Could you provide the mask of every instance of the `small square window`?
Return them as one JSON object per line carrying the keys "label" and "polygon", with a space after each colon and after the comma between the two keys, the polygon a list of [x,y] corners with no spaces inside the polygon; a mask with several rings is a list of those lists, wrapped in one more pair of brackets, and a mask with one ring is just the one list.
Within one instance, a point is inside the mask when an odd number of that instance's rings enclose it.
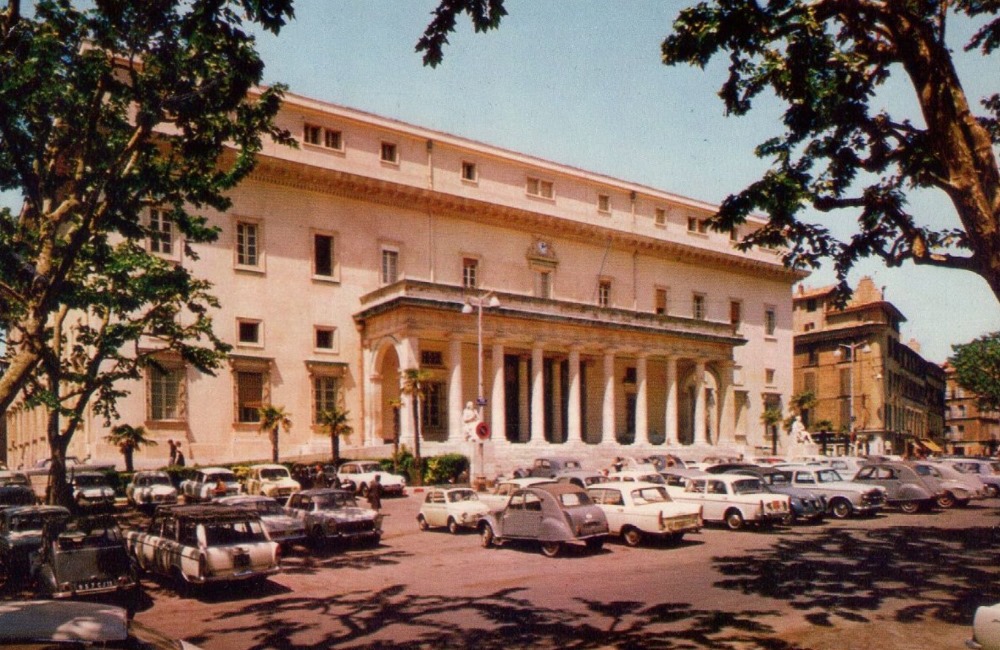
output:
{"label": "small square window", "polygon": [[315,330],[315,348],[319,350],[334,350],[334,337],[335,331],[333,328],[317,327]]}
{"label": "small square window", "polygon": [[663,208],[656,208],[654,214],[654,222],[656,226],[666,226],[666,210]]}
{"label": "small square window", "polygon": [[260,327],[261,325],[259,321],[238,321],[238,339],[240,343],[249,344],[260,344],[261,340],[260,333]]}
{"label": "small square window", "polygon": [[775,384],[775,375],[776,374],[774,369],[765,369],[765,383],[770,386]]}
{"label": "small square window", "polygon": [[533,177],[528,177],[526,181],[526,190],[527,194],[543,198],[550,199],[554,197],[554,186],[552,182]]}
{"label": "small square window", "polygon": [[421,365],[423,366],[444,367],[444,358],[441,351],[433,350],[421,350]]}
{"label": "small square window", "polygon": [[315,125],[305,124],[303,132],[303,139],[304,143],[314,145],[321,145],[322,128]]}
{"label": "small square window", "polygon": [[336,150],[343,150],[343,139],[342,132],[338,130],[333,130],[327,129],[324,133],[324,143],[325,147]]}
{"label": "small square window", "polygon": [[611,209],[610,196],[605,194],[599,194],[597,204],[598,211],[604,213],[610,213]]}
{"label": "small square window", "polygon": [[398,149],[396,144],[387,142],[381,142],[381,161],[394,164],[398,164]]}
{"label": "small square window", "polygon": [[470,162],[462,162],[462,180],[472,182],[476,182],[478,179],[478,175],[477,164]]}

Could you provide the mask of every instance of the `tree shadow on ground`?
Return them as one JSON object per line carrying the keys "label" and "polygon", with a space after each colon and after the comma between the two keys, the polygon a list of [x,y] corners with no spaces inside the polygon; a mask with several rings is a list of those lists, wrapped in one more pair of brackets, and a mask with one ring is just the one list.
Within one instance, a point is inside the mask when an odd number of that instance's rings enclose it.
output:
{"label": "tree shadow on ground", "polygon": [[891,599],[905,599],[910,602],[892,614],[897,622],[919,622],[929,618],[948,624],[967,625],[978,605],[1000,600],[1000,586],[996,583],[1000,570],[1000,534],[992,527],[945,529],[923,526],[899,526],[880,530],[828,528],[805,535],[783,538],[770,547],[747,555],[717,557],[713,559],[714,568],[726,577],[713,586],[782,600],[804,613],[807,621],[818,626],[835,626],[838,621],[869,622],[874,612],[889,607]]}
{"label": "tree shadow on ground", "polygon": [[[528,599],[519,588],[504,589],[478,597],[414,594],[398,583],[376,592],[360,591],[335,595],[322,599],[287,596],[247,606],[219,623],[218,635],[251,634],[255,642],[248,649],[284,648],[299,650],[337,648],[476,648],[486,650],[508,650],[513,647],[582,649],[601,648],[649,649],[794,650],[799,647],[773,638],[774,630],[766,621],[779,615],[777,611],[755,610],[732,612],[696,609],[685,603],[646,604],[632,601],[605,602],[580,599],[586,612],[543,607]],[[189,640],[210,647],[213,637],[207,635]],[[300,620],[323,620],[321,629]]]}

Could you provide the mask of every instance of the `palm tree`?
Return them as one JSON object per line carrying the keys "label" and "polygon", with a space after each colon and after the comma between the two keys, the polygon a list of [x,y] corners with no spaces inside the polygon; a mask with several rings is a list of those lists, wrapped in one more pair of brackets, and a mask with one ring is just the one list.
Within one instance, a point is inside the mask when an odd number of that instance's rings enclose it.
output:
{"label": "palm tree", "polygon": [[771,431],[772,437],[772,454],[777,455],[778,451],[778,424],[782,422],[782,416],[781,409],[773,406],[767,408],[761,415],[761,421],[765,426],[765,431]]}
{"label": "palm tree", "polygon": [[331,439],[332,464],[336,467],[339,462],[339,448],[340,438],[351,434],[354,430],[348,423],[349,412],[336,405],[328,409],[319,412],[317,416],[317,421],[321,426],[325,427]]}
{"label": "palm tree", "polygon": [[802,418],[804,425],[809,426],[812,424],[808,416],[818,404],[818,400],[814,392],[810,390],[805,390],[796,394],[791,397],[791,405]]}
{"label": "palm tree", "polygon": [[422,485],[422,463],[420,445],[422,434],[422,406],[423,400],[427,393],[427,384],[432,376],[428,371],[418,368],[410,368],[403,371],[403,380],[401,388],[402,393],[411,396],[415,399],[414,419],[415,429],[414,454],[416,473],[414,480],[416,485]]}
{"label": "palm tree", "polygon": [[393,416],[393,472],[398,472],[398,463],[400,448],[399,438],[400,432],[400,419],[401,400],[397,399],[391,399],[388,404],[392,408]]}
{"label": "palm tree", "polygon": [[144,446],[157,446],[157,442],[146,437],[146,432],[143,426],[135,426],[124,424],[114,427],[104,439],[109,443],[117,446],[123,455],[125,460],[126,472],[134,472],[133,459],[134,452]]}
{"label": "palm tree", "polygon": [[279,463],[279,428],[283,428],[287,433],[292,425],[290,414],[286,413],[283,406],[276,406],[268,404],[258,409],[260,420],[259,425],[260,431],[268,431],[272,449],[272,463]]}

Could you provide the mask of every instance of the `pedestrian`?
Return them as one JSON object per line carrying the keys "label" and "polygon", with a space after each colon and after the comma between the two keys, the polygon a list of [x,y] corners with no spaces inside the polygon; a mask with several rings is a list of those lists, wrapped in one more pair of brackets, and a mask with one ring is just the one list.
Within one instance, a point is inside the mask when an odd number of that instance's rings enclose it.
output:
{"label": "pedestrian", "polygon": [[380,511],[381,507],[382,486],[379,474],[376,474],[368,490],[367,500],[371,508],[377,511]]}
{"label": "pedestrian", "polygon": [[178,444],[173,441],[172,439],[168,439],[169,453],[169,465],[173,466],[177,464],[178,448]]}
{"label": "pedestrian", "polygon": [[181,447],[179,443],[177,445],[177,450],[175,462],[176,466],[182,467],[185,466],[185,458]]}

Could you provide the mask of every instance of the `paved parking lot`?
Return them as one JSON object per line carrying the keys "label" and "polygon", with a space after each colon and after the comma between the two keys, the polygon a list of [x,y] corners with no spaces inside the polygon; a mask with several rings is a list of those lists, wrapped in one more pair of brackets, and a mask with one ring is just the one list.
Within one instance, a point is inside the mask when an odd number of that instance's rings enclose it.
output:
{"label": "paved parking lot", "polygon": [[422,494],[402,498],[384,500],[385,536],[379,548],[331,547],[318,552],[300,548],[285,556],[284,571],[260,588],[211,589],[182,600],[169,585],[145,579],[147,598],[137,620],[209,649],[426,647],[713,648],[963,648],[975,606],[1000,601],[997,499],[962,510],[912,515],[894,512],[876,517],[764,532],[706,529],[678,546],[656,545],[634,548],[611,542],[597,555],[579,547],[551,560],[530,545],[483,549],[476,534],[452,535],[443,530],[419,532],[415,519]]}

